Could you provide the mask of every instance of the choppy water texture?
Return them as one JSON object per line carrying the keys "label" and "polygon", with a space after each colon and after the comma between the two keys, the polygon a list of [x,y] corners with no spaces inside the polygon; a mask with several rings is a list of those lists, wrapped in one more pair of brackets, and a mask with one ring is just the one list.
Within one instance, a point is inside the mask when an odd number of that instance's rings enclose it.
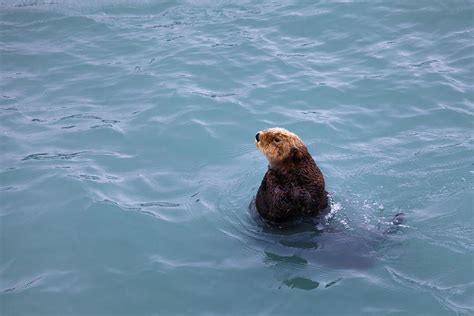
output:
{"label": "choppy water texture", "polygon": [[[0,15],[1,83],[1,155],[0,194],[1,204],[0,315],[161,315],[176,314],[289,315],[441,315],[474,313],[473,228],[473,125],[474,3],[459,1],[309,2],[293,1],[163,1],[138,3],[130,1],[16,1],[1,1]],[[283,126],[302,136],[324,173],[332,199],[332,210],[320,224],[309,223],[284,229],[265,228],[248,208],[266,169],[266,160],[253,146],[255,131],[272,126]],[[384,234],[393,215],[404,211],[407,220],[400,230]]]}

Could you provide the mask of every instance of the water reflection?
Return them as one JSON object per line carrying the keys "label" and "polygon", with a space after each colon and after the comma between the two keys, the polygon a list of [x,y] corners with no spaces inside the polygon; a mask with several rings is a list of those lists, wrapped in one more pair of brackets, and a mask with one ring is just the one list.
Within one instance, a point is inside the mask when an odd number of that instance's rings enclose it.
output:
{"label": "water reflection", "polygon": [[[284,225],[270,225],[262,220],[256,212],[255,206],[252,202],[249,207],[249,221],[244,224],[249,237],[257,250],[264,251],[263,263],[274,271],[276,279],[280,282],[282,286],[304,290],[325,289],[334,285],[343,280],[345,275],[353,275],[355,271],[361,272],[373,268],[377,261],[382,244],[395,232],[403,221],[398,213],[393,220],[383,221],[379,220],[378,225],[367,225],[367,218],[361,219],[346,218],[345,214],[337,214],[340,209],[335,203],[316,219],[308,219]],[[336,277],[318,276],[321,271],[329,271],[335,271]],[[326,279],[325,283],[322,279]]]}
{"label": "water reflection", "polygon": [[296,277],[288,279],[287,279],[282,282],[287,286],[291,288],[296,288],[304,290],[312,290],[318,288],[320,284],[319,282],[309,279],[301,277]]}

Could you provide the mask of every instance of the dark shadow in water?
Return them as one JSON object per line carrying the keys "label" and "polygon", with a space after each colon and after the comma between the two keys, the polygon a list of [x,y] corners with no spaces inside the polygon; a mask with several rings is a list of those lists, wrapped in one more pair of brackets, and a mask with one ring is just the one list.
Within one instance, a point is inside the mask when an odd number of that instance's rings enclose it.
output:
{"label": "dark shadow in water", "polygon": [[283,281],[284,282],[282,283],[291,288],[296,288],[306,290],[312,290],[318,288],[320,284],[319,282],[309,279],[301,277],[295,277],[293,278],[287,279]]}
{"label": "dark shadow in water", "polygon": [[[283,225],[271,225],[265,222],[256,212],[255,205],[250,203],[250,213],[260,229],[251,233],[265,251],[264,263],[271,266],[279,266],[294,267],[290,270],[301,270],[308,266],[315,267],[326,267],[332,269],[355,270],[365,270],[374,266],[377,261],[377,252],[382,242],[387,239],[389,234],[395,233],[404,221],[403,213],[396,214],[392,221],[383,226],[369,228],[362,222],[352,222],[349,229],[342,221],[328,219],[329,209],[324,212],[317,218],[304,220]],[[301,276],[292,276],[283,278],[282,284],[288,287],[309,290],[318,288],[319,282]],[[341,280],[340,278],[326,284],[324,288],[330,287]]]}
{"label": "dark shadow in water", "polygon": [[265,250],[266,258],[269,263],[272,260],[276,262],[286,261],[287,263],[302,262],[325,266],[336,269],[366,269],[374,266],[375,254],[375,246],[380,239],[380,236],[360,236],[347,232],[342,231],[338,232],[321,232],[316,234],[304,231],[298,233],[286,234],[270,233],[265,234],[265,240],[267,243]]}

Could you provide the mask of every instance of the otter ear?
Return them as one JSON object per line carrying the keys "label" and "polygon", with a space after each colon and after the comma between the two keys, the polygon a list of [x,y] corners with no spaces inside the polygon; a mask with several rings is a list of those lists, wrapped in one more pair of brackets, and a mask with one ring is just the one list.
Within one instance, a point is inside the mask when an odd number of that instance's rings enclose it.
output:
{"label": "otter ear", "polygon": [[290,151],[290,156],[292,160],[297,161],[301,160],[301,159],[303,156],[300,150],[301,149],[295,148],[297,147],[292,147]]}

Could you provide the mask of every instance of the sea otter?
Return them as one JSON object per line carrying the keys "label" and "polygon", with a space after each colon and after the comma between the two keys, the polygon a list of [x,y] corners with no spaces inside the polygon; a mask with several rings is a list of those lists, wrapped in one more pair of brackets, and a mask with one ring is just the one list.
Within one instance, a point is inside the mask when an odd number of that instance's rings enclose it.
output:
{"label": "sea otter", "polygon": [[303,141],[295,134],[283,128],[270,128],[258,132],[255,136],[257,148],[265,155],[269,162],[267,171],[258,190],[256,198],[256,208],[261,217],[268,221],[275,223],[286,222],[301,218],[317,216],[328,204],[328,195],[325,189],[325,184],[323,175],[308,151]]}

